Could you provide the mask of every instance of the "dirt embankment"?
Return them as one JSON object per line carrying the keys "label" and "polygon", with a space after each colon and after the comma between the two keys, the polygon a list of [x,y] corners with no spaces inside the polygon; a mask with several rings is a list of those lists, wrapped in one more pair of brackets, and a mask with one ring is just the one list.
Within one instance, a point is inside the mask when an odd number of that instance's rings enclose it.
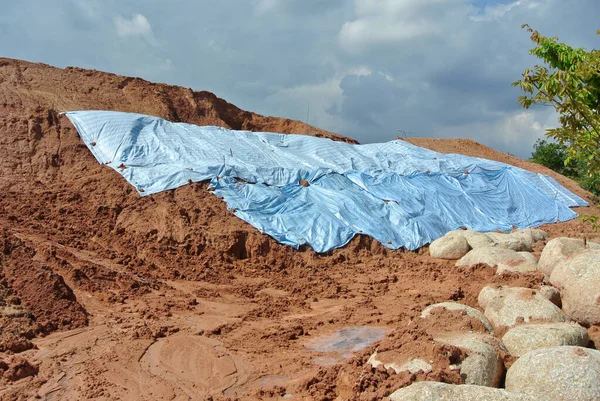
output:
{"label": "dirt embankment", "polygon": [[[306,341],[351,326],[377,326],[395,334],[387,339],[389,347],[410,337],[427,343],[428,331],[408,325],[426,305],[452,299],[475,307],[478,291],[490,282],[536,286],[542,281],[538,275],[494,276],[494,270],[484,266],[459,270],[449,262],[431,259],[425,252],[390,251],[370,238],[358,236],[346,247],[321,256],[308,249],[295,250],[277,243],[229,213],[223,203],[199,183],[142,198],[114,171],[98,164],[60,110],[105,109],[145,113],[176,121],[241,129],[315,135],[348,142],[354,141],[298,122],[248,113],[209,93],[76,68],[60,68],[0,58],[0,242],[0,298],[2,333],[0,337],[0,398],[19,399],[36,396],[48,399],[202,399],[213,398],[269,399],[292,393],[297,399],[374,398],[411,381],[415,377],[396,377],[381,371],[365,371],[363,363],[370,349],[339,365],[319,367],[314,358],[334,358],[307,349]],[[461,142],[420,143],[436,150],[455,149],[459,152],[498,160],[499,154],[471,154],[475,147]],[[547,227],[551,234],[579,235],[588,229],[576,221]],[[435,376],[459,380],[443,370]]]}
{"label": "dirt embankment", "polygon": [[29,117],[25,112],[31,112],[37,108],[59,112],[78,110],[110,110],[141,113],[160,117],[175,122],[185,122],[200,125],[214,125],[239,130],[263,131],[312,135],[352,143],[357,141],[294,120],[264,116],[242,110],[235,106],[207,91],[194,91],[189,88],[149,82],[140,78],[126,77],[103,72],[72,67],[61,69],[42,64],[4,58],[0,58],[0,106],[4,107],[3,114],[12,109],[21,117]]}

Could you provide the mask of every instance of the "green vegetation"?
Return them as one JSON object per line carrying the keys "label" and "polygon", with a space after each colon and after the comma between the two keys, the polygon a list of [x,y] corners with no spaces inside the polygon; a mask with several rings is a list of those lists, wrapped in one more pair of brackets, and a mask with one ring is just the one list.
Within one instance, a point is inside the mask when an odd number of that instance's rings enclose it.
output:
{"label": "green vegetation", "polygon": [[547,135],[555,140],[559,145],[563,145],[567,152],[566,163],[575,162],[584,164],[586,174],[591,176],[600,173],[600,51],[572,47],[560,42],[555,38],[547,38],[527,25],[523,25],[531,34],[531,40],[537,45],[529,52],[543,61],[545,65],[537,65],[532,69],[527,69],[523,74],[522,79],[512,84],[520,87],[526,95],[519,96],[519,103],[526,108],[539,104],[553,106],[559,115],[560,127],[547,130]]}
{"label": "green vegetation", "polygon": [[587,174],[586,165],[580,161],[568,160],[568,150],[566,146],[556,143],[546,141],[539,138],[534,145],[534,151],[531,156],[530,161],[543,165],[578,182],[583,188],[600,197],[600,174],[591,175]]}
{"label": "green vegetation", "polygon": [[571,166],[566,166],[567,152],[566,146],[555,143],[549,142],[545,140],[538,139],[534,145],[534,151],[531,156],[530,161],[543,165],[561,174],[569,176],[571,171]]}
{"label": "green vegetation", "polygon": [[[560,127],[547,130],[547,136],[557,143],[537,142],[532,159],[575,178],[586,188],[597,194],[600,187],[600,51],[593,49],[574,48],[558,41],[557,37],[547,38],[527,25],[523,25],[531,35],[531,39],[536,45],[529,52],[543,61],[544,65],[538,65],[524,71],[521,79],[512,84],[521,88],[525,94],[517,99],[525,109],[538,104],[554,107],[559,115]],[[596,216],[584,216],[584,220],[591,222],[597,232],[600,228],[600,219]],[[560,160],[563,160],[563,167],[560,167]]]}

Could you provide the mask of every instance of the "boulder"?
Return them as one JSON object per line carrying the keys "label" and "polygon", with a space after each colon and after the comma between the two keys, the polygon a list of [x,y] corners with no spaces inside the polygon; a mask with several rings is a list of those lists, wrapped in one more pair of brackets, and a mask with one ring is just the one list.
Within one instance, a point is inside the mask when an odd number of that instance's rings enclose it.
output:
{"label": "boulder", "polygon": [[483,400],[490,401],[550,401],[546,398],[533,396],[526,394],[516,393],[490,387],[471,385],[458,385],[427,381],[425,382],[417,382],[396,391],[389,396],[390,401],[429,401],[433,400],[440,401],[479,401]]}
{"label": "boulder", "polygon": [[473,249],[463,257],[457,261],[456,266],[471,266],[479,263],[483,263],[493,267],[498,266],[497,272],[500,273],[503,271],[516,271],[527,272],[536,271],[537,267],[525,257],[517,252],[512,250],[493,247],[483,247],[481,248]]}
{"label": "boulder", "polygon": [[493,332],[493,327],[489,321],[482,312],[476,309],[463,304],[458,303],[454,302],[441,302],[443,303],[434,304],[427,307],[423,310],[420,316],[422,318],[426,318],[430,315],[432,310],[436,308],[443,308],[452,311],[463,311],[469,316],[479,320],[486,327],[488,331]]}
{"label": "boulder", "polygon": [[472,230],[457,230],[448,232],[444,237],[452,238],[461,237],[465,238],[472,249],[476,249],[486,247],[495,247],[504,249],[508,249],[516,251],[532,251],[532,244],[539,241],[544,240],[548,238],[548,234],[542,230],[536,229],[526,229],[508,233],[502,233],[494,232],[482,233]]}
{"label": "boulder", "polygon": [[539,396],[554,400],[567,401],[571,400],[584,401],[595,401],[600,400],[600,351],[574,346],[558,346],[560,347],[542,348],[531,351],[520,357],[507,372],[505,385],[507,390],[524,393],[534,396]]}
{"label": "boulder", "polygon": [[504,287],[497,288],[490,286],[486,286],[481,291],[478,298],[479,305],[484,309],[484,314],[495,328],[502,327],[511,327],[520,323],[541,320],[551,322],[564,322],[568,320],[563,311],[535,290],[517,287]]}
{"label": "boulder", "polygon": [[501,274],[505,272],[526,273],[533,273],[537,271],[537,263],[533,263],[529,261],[524,262],[520,261],[515,262],[511,261],[506,263],[498,263],[497,267],[496,274]]}
{"label": "boulder", "polygon": [[520,233],[509,233],[507,234],[494,232],[486,233],[495,243],[495,247],[517,251],[532,251],[532,241],[525,236]]}
{"label": "boulder", "polygon": [[582,239],[560,237],[550,240],[545,246],[541,254],[537,269],[548,276],[551,275],[554,268],[564,263],[574,254],[582,251],[587,248],[592,249],[600,249],[600,244],[592,242],[587,242],[587,247]]}
{"label": "boulder", "polygon": [[499,356],[497,350],[502,346],[496,338],[490,335],[470,333],[448,333],[434,338],[435,341],[457,347],[466,352],[467,356],[459,365],[461,375],[466,384],[494,387],[498,386],[504,372],[504,366],[502,360]]}
{"label": "boulder", "polygon": [[582,249],[574,253],[560,264],[556,265],[549,277],[549,282],[556,287],[559,288],[563,287],[565,281],[569,278],[573,278],[582,274],[582,270],[586,270],[587,264],[593,264],[600,256],[600,250],[587,248],[588,249]]}
{"label": "boulder", "polygon": [[472,230],[461,230],[457,231],[453,231],[453,233],[457,233],[465,237],[472,249],[475,249],[483,247],[493,246],[494,242],[491,238],[484,233],[482,233]]}
{"label": "boulder", "polygon": [[568,317],[580,323],[587,325],[591,325],[600,324],[600,250],[588,249],[572,256],[566,261],[554,268],[550,277],[550,282],[561,289],[562,307]]}
{"label": "boulder", "polygon": [[587,347],[589,341],[589,337],[586,329],[579,325],[574,323],[532,323],[517,326],[511,329],[503,336],[502,341],[505,346],[511,355],[519,357],[535,349],[567,345]]}
{"label": "boulder", "polygon": [[393,360],[392,352],[386,352],[380,353],[376,352],[371,355],[367,362],[369,364],[374,368],[382,366],[386,369],[393,369],[398,374],[402,372],[407,371],[412,374],[415,374],[421,371],[428,373],[432,371],[432,366],[423,359],[415,358],[408,361],[402,364],[399,364]]}
{"label": "boulder", "polygon": [[452,260],[459,259],[469,252],[471,248],[468,242],[463,236],[453,235],[447,235],[432,242],[429,247],[429,250],[431,257],[445,259],[450,259]]}
{"label": "boulder", "polygon": [[539,291],[541,295],[545,297],[553,303],[560,308],[562,307],[562,304],[560,292],[558,289],[552,286],[542,285]]}
{"label": "boulder", "polygon": [[510,234],[515,237],[519,237],[532,244],[542,241],[547,240],[549,237],[548,233],[540,229],[529,228],[527,229],[522,229],[516,231]]}
{"label": "boulder", "polygon": [[526,259],[533,264],[537,265],[538,264],[538,260],[536,258],[532,253],[524,251],[520,251],[522,252],[517,252]]}
{"label": "boulder", "polygon": [[496,298],[501,287],[496,287],[489,285],[491,286],[487,286],[483,287],[478,296],[478,302],[479,306],[485,310],[485,309],[490,301]]}

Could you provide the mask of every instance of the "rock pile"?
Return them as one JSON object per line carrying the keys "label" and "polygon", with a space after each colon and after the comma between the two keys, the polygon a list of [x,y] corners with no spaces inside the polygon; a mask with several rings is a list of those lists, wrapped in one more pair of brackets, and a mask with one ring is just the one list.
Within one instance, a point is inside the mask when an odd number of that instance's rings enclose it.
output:
{"label": "rock pile", "polygon": [[[600,244],[569,238],[555,238],[548,242],[542,252],[539,263],[530,252],[535,242],[548,240],[547,234],[540,230],[521,230],[510,234],[490,233],[478,233],[468,230],[452,231],[430,245],[431,257],[457,260],[456,266],[470,266],[483,263],[496,268],[496,275],[507,271],[521,273],[543,273],[546,281],[553,285],[543,285],[538,289],[492,285],[483,288],[478,297],[478,305],[482,310],[452,302],[430,305],[421,312],[421,319],[429,319],[436,310],[462,311],[464,315],[478,320],[487,328],[487,333],[462,332],[440,333],[434,336],[435,341],[458,347],[466,352],[466,358],[457,367],[465,384],[449,384],[433,382],[419,382],[398,390],[389,396],[391,400],[481,400],[600,400],[600,351],[588,347],[598,346],[591,341],[586,327],[600,323]],[[506,369],[504,389],[496,388],[501,385]]]}
{"label": "rock pile", "polygon": [[[494,248],[517,252],[531,252],[533,243],[546,240],[549,235],[540,229],[526,229],[517,231],[507,234],[494,232],[486,233],[482,233],[471,230],[457,230],[448,232],[445,236],[434,241],[429,246],[430,254],[432,257],[444,259],[459,259],[474,250]],[[511,252],[505,255],[513,255]],[[533,264],[538,264],[534,260]],[[533,262],[530,258],[528,261]]]}

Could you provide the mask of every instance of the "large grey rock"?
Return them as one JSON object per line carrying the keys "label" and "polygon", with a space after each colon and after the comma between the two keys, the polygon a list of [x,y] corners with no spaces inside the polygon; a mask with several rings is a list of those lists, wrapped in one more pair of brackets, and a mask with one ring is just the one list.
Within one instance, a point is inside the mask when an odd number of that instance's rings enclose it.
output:
{"label": "large grey rock", "polygon": [[465,238],[472,249],[476,249],[484,247],[496,247],[505,249],[509,249],[517,251],[531,251],[534,243],[548,238],[548,234],[542,230],[536,229],[525,229],[506,234],[494,232],[482,233],[472,230],[457,230],[446,233],[446,236],[450,237],[461,236]]}
{"label": "large grey rock", "polygon": [[542,285],[539,291],[541,295],[548,299],[558,307],[561,308],[562,306],[560,291],[556,288],[552,286],[544,285]]}
{"label": "large grey rock", "polygon": [[485,309],[490,302],[497,297],[498,297],[498,291],[499,291],[501,287],[497,288],[493,286],[486,286],[481,289],[481,290],[478,296],[478,302],[479,306],[485,310]]}
{"label": "large grey rock", "polygon": [[435,382],[417,382],[400,389],[391,394],[388,398],[392,401],[478,401],[484,400],[489,401],[550,401],[547,398],[534,396],[488,387],[472,385],[457,385]]}
{"label": "large grey rock", "polygon": [[460,230],[452,232],[460,235],[464,236],[467,240],[472,249],[490,246],[494,246],[494,241],[488,236],[484,233],[482,233],[472,230]]}
{"label": "large grey rock", "polygon": [[490,286],[486,286],[481,291],[478,298],[479,305],[484,309],[484,314],[492,324],[496,328],[504,326],[511,327],[519,323],[541,320],[552,322],[564,322],[569,320],[563,311],[535,290],[517,287],[504,287],[497,288]]}
{"label": "large grey rock", "polygon": [[502,341],[510,354],[519,357],[535,349],[567,345],[587,347],[589,341],[589,337],[586,329],[579,325],[574,323],[532,323],[517,326],[511,329],[503,336]]}
{"label": "large grey rock", "polygon": [[563,287],[565,280],[579,276],[583,270],[587,270],[587,264],[592,265],[600,259],[600,250],[587,248],[589,249],[582,249],[574,253],[563,262],[557,265],[552,271],[549,277],[549,280],[551,284],[558,288]]}
{"label": "large grey rock", "polygon": [[496,274],[501,274],[505,272],[526,273],[533,273],[537,271],[537,263],[533,263],[529,261],[519,261],[515,262],[511,261],[506,263],[498,263],[497,267]]}
{"label": "large grey rock", "polygon": [[533,264],[537,266],[538,262],[538,261],[534,255],[532,253],[524,251],[518,252],[520,255]]}
{"label": "large grey rock", "polygon": [[530,228],[532,229],[522,229],[508,234],[496,233],[491,233],[487,234],[496,242],[497,247],[519,251],[525,251],[529,252],[532,251],[532,245],[539,241],[547,240],[548,234],[542,230]]}
{"label": "large grey rock", "polygon": [[466,384],[494,387],[498,386],[504,372],[504,366],[502,360],[499,356],[497,351],[501,346],[500,342],[494,337],[490,335],[471,333],[460,333],[456,332],[436,336],[433,340],[446,344],[460,348],[466,352],[467,356],[459,365],[461,374]]}
{"label": "large grey rock", "polygon": [[374,368],[382,366],[386,369],[393,369],[398,374],[402,372],[407,371],[412,374],[418,373],[421,369],[424,373],[428,373],[432,371],[432,366],[424,360],[419,358],[414,358],[402,363],[398,363],[396,356],[394,351],[385,351],[381,353],[376,352],[371,355],[367,362],[369,364]]}
{"label": "large grey rock", "polygon": [[492,267],[496,266],[498,267],[497,272],[500,273],[503,271],[512,271],[527,272],[536,271],[537,269],[536,265],[534,264],[525,257],[517,252],[512,250],[494,247],[483,247],[481,248],[473,249],[463,257],[457,261],[456,266],[471,266],[479,263],[483,263]]}
{"label": "large grey rock", "polygon": [[546,244],[541,254],[537,269],[548,276],[550,276],[555,268],[568,260],[573,254],[578,253],[586,249],[600,249],[600,244],[592,242],[587,242],[587,247],[582,239],[560,237],[551,240]]}
{"label": "large grey rock", "polygon": [[505,249],[509,249],[515,251],[531,251],[533,241],[526,236],[521,233],[508,233],[508,234],[493,232],[487,233],[487,235],[495,242],[494,246],[500,248]]}
{"label": "large grey rock", "polygon": [[522,229],[516,231],[510,234],[515,237],[519,237],[532,244],[542,241],[547,240],[549,237],[548,233],[540,229],[529,228],[531,229]]}
{"label": "large grey rock", "polygon": [[459,259],[469,252],[471,248],[468,242],[463,236],[455,235],[447,235],[432,242],[429,247],[430,255],[435,258],[448,259],[452,260]]}
{"label": "large grey rock", "polygon": [[571,400],[584,401],[600,401],[600,351],[579,347],[565,346],[542,348],[531,351],[519,358],[510,368],[507,373],[505,385],[507,390],[529,394],[533,396],[540,396],[554,400],[567,401]]}
{"label": "large grey rock", "polygon": [[555,267],[550,277],[550,282],[561,289],[562,307],[567,316],[580,323],[587,325],[591,325],[600,324],[600,250],[588,249],[574,255],[563,263]]}
{"label": "large grey rock", "polygon": [[469,316],[479,320],[486,327],[488,331],[493,332],[493,327],[489,321],[482,312],[476,309],[463,304],[458,303],[454,302],[441,302],[443,303],[434,304],[427,307],[423,310],[421,314],[421,318],[426,318],[430,315],[432,310],[436,308],[443,308],[447,310],[454,311],[463,311]]}

